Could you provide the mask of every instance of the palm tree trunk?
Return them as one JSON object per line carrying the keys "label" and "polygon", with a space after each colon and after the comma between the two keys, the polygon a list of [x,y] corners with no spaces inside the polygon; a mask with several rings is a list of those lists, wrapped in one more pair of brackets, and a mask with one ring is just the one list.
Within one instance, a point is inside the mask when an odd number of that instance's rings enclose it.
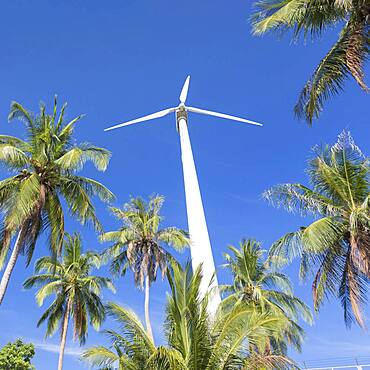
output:
{"label": "palm tree trunk", "polygon": [[61,341],[59,358],[58,363],[58,370],[62,370],[63,366],[64,353],[66,344],[67,333],[68,329],[69,318],[70,314],[71,306],[70,302],[68,302],[67,307],[64,318],[62,329]]}
{"label": "palm tree trunk", "polygon": [[35,208],[29,219],[26,219],[23,223],[20,229],[11,255],[6,268],[2,277],[0,285],[0,305],[2,304],[12,273],[16,263],[23,243],[26,236],[27,230],[32,218],[40,217],[40,213],[45,203],[46,189],[45,185],[41,183],[40,188],[40,192],[38,204]]}
{"label": "palm tree trunk", "polygon": [[0,305],[2,304],[12,273],[18,258],[25,236],[26,232],[26,228],[24,224],[19,231],[18,234],[14,247],[8,262],[0,283]]}
{"label": "palm tree trunk", "polygon": [[370,277],[370,273],[369,262],[368,254],[364,250],[359,242],[358,238],[351,234],[350,238],[351,254],[351,258],[355,266],[364,274],[369,277]]}
{"label": "palm tree trunk", "polygon": [[145,279],[145,312],[146,330],[148,335],[153,341],[153,336],[152,329],[150,321],[149,307],[150,287],[150,280],[148,274]]}

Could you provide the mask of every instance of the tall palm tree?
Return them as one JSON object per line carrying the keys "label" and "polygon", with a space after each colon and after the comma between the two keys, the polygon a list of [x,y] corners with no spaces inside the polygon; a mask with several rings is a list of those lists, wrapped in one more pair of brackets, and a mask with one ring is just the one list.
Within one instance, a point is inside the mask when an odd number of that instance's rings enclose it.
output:
{"label": "tall palm tree", "polygon": [[310,324],[312,323],[312,315],[308,306],[301,300],[297,297],[293,295],[292,285],[288,276],[272,268],[270,261],[263,259],[264,252],[260,244],[254,240],[243,240],[237,248],[233,246],[228,247],[232,254],[224,253],[226,263],[222,266],[230,270],[233,277],[233,284],[222,287],[222,289],[230,294],[221,302],[224,309],[230,309],[241,302],[250,306],[262,312],[266,310],[285,316],[288,322],[287,330],[282,332],[282,338],[277,340],[274,338],[266,345],[280,353],[287,353],[287,344],[291,344],[300,352],[303,339],[304,330],[298,325],[298,318],[302,319]]}
{"label": "tall palm tree", "polygon": [[313,294],[314,306],[317,311],[326,297],[332,295],[339,297],[343,306],[345,323],[349,326],[354,318],[361,327],[365,326],[360,307],[367,301],[366,290],[370,275],[370,206],[369,183],[369,161],[355,144],[349,132],[344,131],[340,134],[336,144],[315,149],[307,171],[311,188],[299,183],[278,185],[266,191],[263,196],[277,207],[282,207],[291,212],[298,212],[305,216],[312,215],[317,219],[308,225],[286,235],[273,244],[269,254],[282,261],[289,261],[296,257],[301,257],[300,274],[301,278],[307,278],[309,274],[313,274]]}
{"label": "tall palm tree", "polygon": [[181,250],[190,243],[186,232],[175,227],[171,227],[160,229],[162,218],[160,212],[165,198],[161,196],[154,196],[147,202],[140,197],[131,199],[131,202],[125,204],[122,209],[112,207],[111,210],[114,216],[123,222],[123,226],[118,230],[104,233],[101,238],[102,241],[107,241],[115,243],[104,252],[105,259],[111,259],[111,272],[115,275],[124,275],[128,267],[131,268],[134,274],[135,283],[142,289],[145,287],[145,313],[146,327],[150,336],[152,336],[152,330],[150,322],[149,307],[149,301],[150,285],[156,280],[158,268],[162,271],[162,277],[166,275],[168,261],[172,259],[171,255],[162,245],[167,245],[171,246],[177,250]]}
{"label": "tall palm tree", "polygon": [[81,344],[85,343],[88,330],[88,321],[97,330],[105,318],[105,310],[101,300],[101,292],[103,287],[114,291],[114,287],[110,279],[91,274],[93,269],[100,266],[100,256],[94,252],[82,253],[81,237],[76,234],[66,238],[64,247],[65,251],[62,259],[56,261],[49,257],[40,258],[35,264],[35,275],[24,281],[24,287],[28,289],[36,286],[40,288],[36,295],[36,300],[39,306],[43,305],[45,299],[54,295],[54,300],[39,320],[38,326],[47,321],[46,337],[54,334],[60,325],[61,340],[58,370],[62,370],[64,353],[69,323],[71,318],[73,320],[74,338],[79,340]]}
{"label": "tall palm tree", "polygon": [[[229,312],[217,315],[214,321],[209,318],[207,309],[208,297],[201,297],[199,287],[202,276],[200,268],[193,274],[189,263],[184,270],[178,265],[174,264],[172,272],[169,277],[171,292],[168,296],[165,327],[164,333],[167,345],[156,346],[135,314],[130,310],[113,303],[108,304],[108,313],[118,324],[118,331],[110,330],[107,334],[114,345],[121,348],[120,364],[122,369],[143,370],[219,370],[223,369],[236,370],[244,370],[257,367],[247,367],[252,364],[259,364],[261,369],[282,369],[294,367],[292,363],[286,356],[259,355],[251,351],[251,347],[258,348],[265,342],[267,336],[274,336],[284,327],[285,323],[279,316],[259,312],[244,305],[239,305]],[[93,365],[101,369],[106,365],[114,366],[110,352],[105,353],[99,347],[90,349],[82,356]]]}
{"label": "tall palm tree", "polygon": [[64,119],[66,103],[62,107],[58,116],[57,111],[57,102],[55,98],[52,114],[47,114],[45,105],[41,104],[40,113],[35,115],[16,102],[12,102],[9,117],[9,121],[16,119],[22,121],[26,127],[26,139],[22,140],[12,136],[0,135],[0,162],[14,174],[0,182],[0,209],[4,215],[1,227],[0,269],[4,266],[10,250],[10,243],[13,237],[17,233],[16,241],[4,272],[0,285],[0,305],[2,302],[13,270],[20,253],[27,254],[27,265],[30,263],[38,236],[45,229],[49,230],[50,247],[54,255],[60,253],[64,230],[64,213],[61,201],[61,196],[69,209],[71,215],[82,223],[91,222],[97,230],[101,230],[100,224],[96,216],[91,197],[96,195],[103,201],[111,201],[114,195],[100,183],[90,178],[79,176],[75,174],[88,161],[92,162],[98,170],[105,171],[111,155],[107,150],[86,143],[78,145],[74,143],[73,134],[75,125],[83,116],[79,116],[68,122]]}
{"label": "tall palm tree", "polygon": [[254,33],[260,35],[272,30],[282,30],[290,28],[294,30],[294,35],[297,39],[303,32],[304,35],[321,36],[324,31],[334,25],[341,24],[342,28],[337,41],[320,63],[300,94],[295,110],[298,116],[304,116],[310,124],[314,118],[318,117],[323,108],[325,101],[342,90],[347,76],[352,75],[362,89],[368,93],[369,90],[364,81],[363,65],[369,55],[370,37],[370,5],[368,0],[278,0],[260,0],[255,3],[257,10],[254,20]]}

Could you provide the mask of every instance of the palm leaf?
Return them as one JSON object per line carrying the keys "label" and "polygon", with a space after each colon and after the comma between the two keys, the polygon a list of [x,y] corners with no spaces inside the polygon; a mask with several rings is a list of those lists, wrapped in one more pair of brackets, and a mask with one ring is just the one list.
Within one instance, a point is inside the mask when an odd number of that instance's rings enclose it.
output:
{"label": "palm leaf", "polygon": [[104,149],[96,147],[90,144],[82,144],[79,146],[77,146],[71,149],[62,156],[56,160],[56,164],[60,166],[63,170],[70,171],[74,171],[81,170],[87,161],[91,161],[94,165],[99,171],[105,171],[108,165],[111,155],[111,153]]}

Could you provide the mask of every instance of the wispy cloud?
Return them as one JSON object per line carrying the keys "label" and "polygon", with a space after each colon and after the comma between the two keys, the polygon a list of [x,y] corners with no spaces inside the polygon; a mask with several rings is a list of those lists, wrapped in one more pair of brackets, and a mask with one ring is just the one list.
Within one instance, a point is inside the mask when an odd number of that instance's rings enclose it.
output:
{"label": "wispy cloud", "polygon": [[310,345],[311,348],[315,347],[318,350],[324,350],[326,354],[336,355],[339,353],[343,356],[362,356],[370,354],[370,344],[358,343],[347,341],[334,341],[325,339],[321,337],[312,336],[311,338],[315,343]]}
{"label": "wispy cloud", "polygon": [[[52,353],[59,353],[61,347],[57,344],[48,343],[35,341],[32,341],[32,342],[36,348],[41,350],[44,351]],[[77,357],[81,356],[81,355],[83,351],[81,348],[77,347],[70,346],[66,346],[65,351],[65,355],[67,355]]]}
{"label": "wispy cloud", "polygon": [[0,316],[1,318],[5,318],[16,317],[17,316],[17,312],[15,310],[9,309],[0,309]]}
{"label": "wispy cloud", "polygon": [[261,199],[257,198],[259,197],[254,198],[250,198],[241,196],[237,194],[230,194],[231,198],[237,201],[243,202],[244,203],[253,204],[257,204],[261,203]]}

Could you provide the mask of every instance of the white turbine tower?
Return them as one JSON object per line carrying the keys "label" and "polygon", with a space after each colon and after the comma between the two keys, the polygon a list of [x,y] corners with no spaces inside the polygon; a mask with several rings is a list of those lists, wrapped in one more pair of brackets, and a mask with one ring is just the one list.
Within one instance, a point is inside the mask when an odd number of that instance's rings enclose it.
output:
{"label": "white turbine tower", "polygon": [[199,185],[188,130],[188,112],[203,114],[250,124],[260,126],[261,124],[253,121],[225,114],[192,107],[185,106],[189,88],[190,76],[188,76],[183,86],[180,96],[180,104],[176,107],[170,108],[139,118],[107,128],[106,131],[154,119],[163,117],[171,113],[176,113],[177,127],[180,137],[183,170],[185,190],[188,225],[191,243],[190,248],[192,260],[192,266],[194,271],[201,263],[203,268],[203,279],[201,284],[200,291],[203,296],[209,291],[211,292],[209,304],[209,311],[212,316],[215,313],[221,300],[220,294],[217,289],[218,284],[217,279],[214,260],[205,217]]}

